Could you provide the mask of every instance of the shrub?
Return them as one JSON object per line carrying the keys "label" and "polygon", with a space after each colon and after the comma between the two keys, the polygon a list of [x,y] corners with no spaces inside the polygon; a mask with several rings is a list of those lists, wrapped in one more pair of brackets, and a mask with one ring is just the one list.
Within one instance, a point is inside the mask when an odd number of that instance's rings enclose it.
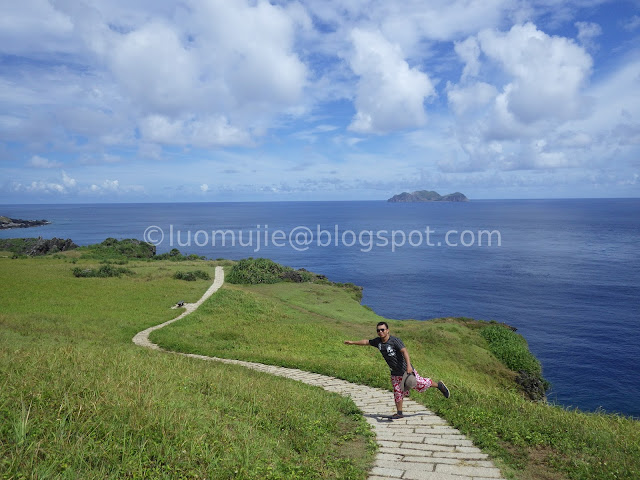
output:
{"label": "shrub", "polygon": [[199,278],[205,280],[209,280],[211,279],[210,275],[206,272],[202,270],[196,270],[194,271],[185,272],[179,271],[175,272],[173,276],[174,279],[189,281],[195,281]]}
{"label": "shrub", "polygon": [[178,249],[174,248],[169,252],[158,255],[152,257],[153,260],[168,260],[172,261],[199,260],[204,260],[207,258],[203,256],[199,256],[195,254],[191,254],[187,256],[183,255]]}
{"label": "shrub", "polygon": [[120,240],[110,237],[99,244],[95,244],[79,248],[83,253],[83,257],[90,258],[98,258],[102,259],[107,258],[136,258],[143,259],[155,257],[156,247],[152,244],[135,239],[128,239]]}
{"label": "shrub", "polygon": [[277,283],[282,281],[281,275],[286,271],[291,269],[278,264],[269,259],[261,258],[255,259],[249,258],[241,260],[234,265],[226,279],[227,282],[237,284],[270,284]]}
{"label": "shrub", "polygon": [[132,270],[124,268],[113,267],[112,265],[108,264],[102,266],[98,269],[75,267],[72,271],[74,276],[79,278],[94,277],[99,277],[103,278],[110,277],[119,277],[123,274],[132,275],[136,274]]}

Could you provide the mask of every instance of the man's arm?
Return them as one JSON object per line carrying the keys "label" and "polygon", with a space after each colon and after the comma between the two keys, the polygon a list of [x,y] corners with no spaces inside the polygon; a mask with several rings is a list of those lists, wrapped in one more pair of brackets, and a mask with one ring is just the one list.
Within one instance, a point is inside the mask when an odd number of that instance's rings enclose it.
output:
{"label": "man's arm", "polygon": [[369,344],[369,340],[365,339],[361,339],[363,340],[355,341],[351,341],[347,340],[343,342],[348,345],[353,345],[368,346]]}
{"label": "man's arm", "polygon": [[407,348],[405,347],[400,350],[400,351],[403,355],[407,366],[407,373],[411,374],[413,371],[410,360],[409,354]]}

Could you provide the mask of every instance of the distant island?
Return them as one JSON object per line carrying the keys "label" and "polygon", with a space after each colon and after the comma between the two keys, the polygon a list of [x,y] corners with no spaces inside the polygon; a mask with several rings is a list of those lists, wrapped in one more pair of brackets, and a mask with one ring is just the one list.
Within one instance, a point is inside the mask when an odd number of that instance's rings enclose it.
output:
{"label": "distant island", "polygon": [[463,194],[459,192],[448,194],[443,196],[434,191],[421,190],[423,191],[416,191],[412,193],[405,192],[395,195],[387,200],[390,202],[396,203],[400,202],[408,203],[415,202],[467,202],[468,198]]}
{"label": "distant island", "polygon": [[0,229],[25,228],[46,225],[52,223],[47,220],[26,220],[10,218],[5,216],[0,216]]}

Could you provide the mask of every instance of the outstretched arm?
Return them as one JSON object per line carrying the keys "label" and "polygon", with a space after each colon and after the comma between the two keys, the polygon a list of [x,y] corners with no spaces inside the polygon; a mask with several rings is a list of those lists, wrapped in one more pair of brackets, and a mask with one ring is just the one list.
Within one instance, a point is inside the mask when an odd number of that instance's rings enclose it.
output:
{"label": "outstretched arm", "polygon": [[365,339],[361,339],[363,340],[355,341],[351,341],[347,340],[343,342],[348,345],[353,345],[368,346],[369,344],[369,340]]}

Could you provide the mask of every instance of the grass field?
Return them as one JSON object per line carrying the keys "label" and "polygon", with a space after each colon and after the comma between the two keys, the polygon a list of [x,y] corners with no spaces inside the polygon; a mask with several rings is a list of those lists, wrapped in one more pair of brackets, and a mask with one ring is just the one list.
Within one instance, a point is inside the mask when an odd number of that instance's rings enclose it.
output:
{"label": "grass field", "polygon": [[80,259],[76,252],[51,258],[0,258],[0,459],[0,479],[42,479],[51,478],[86,479],[125,478],[136,479],[329,478],[362,479],[375,450],[370,431],[350,400],[300,383],[228,365],[220,365],[142,349],[130,342],[136,332],[178,316],[180,311],[169,308],[179,300],[195,302],[212,282],[203,280],[185,281],[173,278],[177,271],[203,271],[214,277],[215,262],[130,261],[121,266],[134,273],[108,278],[75,278],[73,268],[98,269],[102,265],[98,259]]}
{"label": "grass field", "polygon": [[[511,371],[490,352],[486,341],[479,332],[488,324],[465,319],[437,319],[430,322],[389,320],[391,331],[405,341],[415,366],[422,375],[446,381],[453,394],[447,401],[434,388],[423,394],[412,393],[412,398],[428,406],[474,440],[476,444],[492,455],[507,477],[522,479],[640,479],[640,423],[617,415],[589,414],[526,400],[514,382],[515,372]],[[184,320],[152,334],[152,341],[174,350],[288,366],[330,375],[375,387],[390,388],[388,369],[376,349],[344,345],[342,341],[375,337],[375,326],[382,318],[353,299],[352,293],[338,287],[308,283],[243,286],[226,284],[213,299]]]}

